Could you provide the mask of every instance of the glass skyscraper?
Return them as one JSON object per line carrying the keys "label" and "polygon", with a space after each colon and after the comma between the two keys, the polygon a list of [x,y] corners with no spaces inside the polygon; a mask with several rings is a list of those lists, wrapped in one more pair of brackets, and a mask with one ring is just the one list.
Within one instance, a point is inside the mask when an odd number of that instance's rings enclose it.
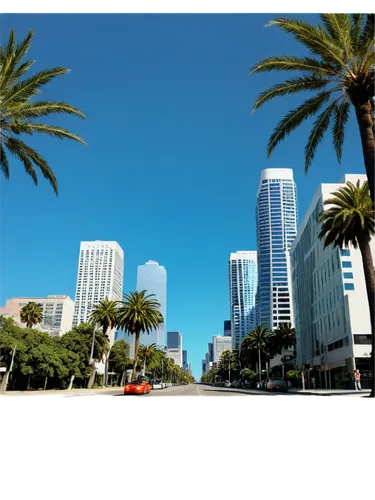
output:
{"label": "glass skyscraper", "polygon": [[294,323],[292,309],[290,269],[289,262],[289,250],[297,232],[297,218],[296,187],[293,177],[293,169],[273,168],[262,170],[258,192],[256,213],[257,235],[258,267],[257,316],[257,325],[275,329],[280,323],[289,322]]}
{"label": "glass skyscraper", "polygon": [[255,306],[257,283],[257,251],[240,251],[230,254],[229,267],[230,310],[231,316],[232,348],[234,350],[239,349],[243,338],[256,326],[255,310]]}
{"label": "glass skyscraper", "polygon": [[[160,311],[164,319],[164,323],[157,328],[152,330],[149,334],[145,333],[140,335],[140,344],[147,345],[155,344],[161,347],[166,347],[166,341],[165,335],[166,327],[166,310],[167,288],[167,274],[166,269],[158,264],[158,262],[150,260],[143,265],[138,266],[137,279],[137,291],[146,290],[146,295],[156,295],[151,299],[157,299],[160,304]],[[130,355],[133,356],[134,346],[134,334],[124,338],[130,343]]]}

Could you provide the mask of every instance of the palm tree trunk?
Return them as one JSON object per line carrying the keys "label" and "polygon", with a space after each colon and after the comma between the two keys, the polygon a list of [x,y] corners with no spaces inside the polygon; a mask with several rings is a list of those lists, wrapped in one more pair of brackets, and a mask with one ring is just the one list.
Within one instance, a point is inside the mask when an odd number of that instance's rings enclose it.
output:
{"label": "palm tree trunk", "polygon": [[9,369],[8,371],[6,371],[3,377],[2,382],[0,388],[0,392],[5,391],[6,391],[9,378],[10,373]]}
{"label": "palm tree trunk", "polygon": [[371,197],[373,204],[375,198],[374,191],[375,177],[374,179],[375,161],[375,141],[374,137],[372,113],[370,100],[366,100],[365,102],[355,103],[355,109],[360,132],[365,166]]}
{"label": "palm tree trunk", "polygon": [[95,380],[96,370],[95,364],[92,369],[92,371],[90,375],[88,384],[87,388],[90,389],[92,388]]}
{"label": "palm tree trunk", "polygon": [[43,390],[46,390],[48,379],[48,377],[45,377],[44,388]]}
{"label": "palm tree trunk", "polygon": [[142,375],[145,376],[146,370],[146,357],[145,357],[143,365],[143,368]]}
{"label": "palm tree trunk", "polygon": [[71,390],[72,388],[73,383],[75,376],[76,375],[72,375],[70,379],[70,382],[67,390]]}
{"label": "palm tree trunk", "polygon": [[31,388],[31,374],[29,374],[28,379],[27,390],[30,390]]}
{"label": "palm tree trunk", "polygon": [[258,350],[258,361],[259,377],[259,383],[261,383],[261,351],[259,347]]}
{"label": "palm tree trunk", "polygon": [[359,240],[359,245],[362,257],[365,280],[370,314],[370,318],[372,338],[371,366],[372,378],[371,392],[370,397],[375,398],[375,333],[374,329],[375,325],[375,273],[373,260],[370,246],[368,241]]}
{"label": "palm tree trunk", "polygon": [[285,372],[284,361],[284,348],[283,346],[281,351],[282,361],[282,378],[284,379]]}
{"label": "palm tree trunk", "polygon": [[138,333],[135,333],[135,337],[134,354],[134,364],[132,374],[132,380],[135,380],[136,374],[137,362],[138,358],[138,354],[139,340],[140,332],[136,332]]}

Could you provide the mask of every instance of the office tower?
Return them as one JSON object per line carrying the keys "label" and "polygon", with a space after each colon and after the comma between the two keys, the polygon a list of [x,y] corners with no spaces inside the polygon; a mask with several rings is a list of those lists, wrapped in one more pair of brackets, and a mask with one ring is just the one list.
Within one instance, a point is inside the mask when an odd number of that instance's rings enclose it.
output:
{"label": "office tower", "polygon": [[[300,369],[307,364],[311,367],[311,377],[315,378],[317,387],[341,388],[343,383],[348,385],[355,368],[362,373],[362,386],[367,388],[370,375],[371,331],[370,316],[361,253],[359,249],[355,249],[351,246],[340,249],[329,246],[323,250],[324,243],[317,237],[322,227],[318,221],[318,214],[329,207],[323,206],[323,202],[348,181],[355,184],[359,178],[362,184],[366,179],[366,175],[348,174],[336,184],[321,184],[312,201],[290,250],[293,298],[297,344],[297,363]],[[375,259],[375,242],[373,237],[370,243],[373,259]]]}
{"label": "office tower", "polygon": [[[89,322],[93,307],[106,298],[113,301],[118,301],[122,300],[123,279],[124,265],[124,252],[116,241],[83,241],[80,245],[80,250],[77,280],[75,307],[73,321],[73,325],[77,325],[84,322]],[[114,338],[114,329],[108,332],[112,344]]]}
{"label": "office tower", "polygon": [[208,343],[208,347],[209,361],[212,362],[214,361],[214,354],[213,343]]}
{"label": "office tower", "polygon": [[207,369],[206,364],[206,360],[204,360],[206,359],[202,360],[202,376],[205,372],[206,374]]}
{"label": "office tower", "polygon": [[188,365],[189,365],[187,361],[187,350],[183,350],[182,353],[182,367],[186,372],[188,369]]}
{"label": "office tower", "polygon": [[206,368],[207,372],[213,365],[213,362],[210,361],[210,358],[209,353],[206,353],[205,356]]}
{"label": "office tower", "polygon": [[257,325],[274,329],[281,323],[288,322],[294,323],[291,305],[290,276],[288,262],[288,252],[297,232],[296,186],[294,182],[292,169],[276,168],[262,170],[257,199],[256,219],[257,229],[258,275],[257,310]]}
{"label": "office tower", "polygon": [[[165,322],[157,328],[152,330],[149,334],[141,334],[140,339],[140,344],[147,345],[155,344],[159,347],[163,347],[167,346],[165,337],[166,327],[166,311],[167,289],[167,274],[166,269],[155,261],[149,260],[146,264],[138,266],[137,279],[137,289],[139,292],[146,289],[146,295],[155,295],[151,299],[156,299],[160,304],[160,311]],[[130,348],[131,354],[134,350],[134,340],[129,337],[128,340],[130,344]]]}
{"label": "office tower", "polygon": [[214,363],[218,363],[220,359],[221,354],[225,351],[228,350],[232,350],[232,340],[230,337],[226,337],[218,335],[219,336],[213,336],[213,343],[214,357],[213,361]]}
{"label": "office tower", "polygon": [[255,303],[257,284],[257,251],[238,251],[230,254],[229,267],[230,310],[231,314],[231,328],[232,336],[227,338],[231,339],[233,350],[239,349],[243,339],[256,325],[255,320]]}
{"label": "office tower", "polygon": [[43,316],[41,324],[36,328],[47,332],[52,336],[61,336],[71,330],[74,310],[74,302],[68,295],[48,295],[47,298],[37,297],[23,298],[16,298],[8,299],[4,308],[0,308],[0,315],[7,317],[12,317],[19,326],[26,327],[20,320],[20,312],[23,306],[30,302],[34,302],[41,305]]}
{"label": "office tower", "polygon": [[167,349],[166,354],[168,358],[173,359],[177,366],[182,367],[183,365],[183,359],[182,340],[182,336],[178,331],[167,332]]}
{"label": "office tower", "polygon": [[232,332],[231,331],[231,321],[229,320],[225,320],[224,323],[224,336],[231,336]]}

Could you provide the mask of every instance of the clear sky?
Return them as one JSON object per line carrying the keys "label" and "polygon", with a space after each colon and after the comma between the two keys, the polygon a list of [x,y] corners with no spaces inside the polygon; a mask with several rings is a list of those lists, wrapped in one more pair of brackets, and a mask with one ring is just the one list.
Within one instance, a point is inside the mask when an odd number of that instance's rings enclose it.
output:
{"label": "clear sky", "polygon": [[[337,182],[344,173],[364,173],[358,129],[353,114],[347,131],[343,165],[338,166],[329,135],[321,145],[308,175],[304,175],[303,149],[309,130],[309,123],[293,134],[267,160],[265,152],[267,141],[275,124],[287,110],[301,103],[301,95],[275,100],[251,115],[251,108],[257,93],[291,74],[265,74],[248,77],[249,68],[260,59],[272,55],[307,53],[293,39],[275,27],[263,27],[274,15],[6,15],[1,16],[2,44],[12,26],[19,40],[32,28],[36,31],[29,55],[36,60],[34,71],[56,66],[70,67],[72,73],[58,78],[44,88],[41,98],[64,100],[82,109],[88,118],[84,121],[71,117],[59,116],[49,121],[79,133],[90,146],[44,137],[26,139],[45,156],[57,175],[61,195],[57,198],[43,178],[37,189],[18,163],[12,160],[10,181],[0,178],[1,204],[0,305],[13,296],[45,296],[49,294],[67,294],[74,298],[80,240],[117,240],[125,252],[124,292],[135,289],[137,266],[151,259],[165,266],[168,274],[167,330],[180,330],[195,377],[201,376],[201,363],[212,335],[223,334],[223,320],[229,319],[228,260],[231,251],[256,249],[255,214],[256,195],[261,169],[273,167],[294,168],[301,221],[320,182]],[[314,22],[316,15],[302,16]]]}

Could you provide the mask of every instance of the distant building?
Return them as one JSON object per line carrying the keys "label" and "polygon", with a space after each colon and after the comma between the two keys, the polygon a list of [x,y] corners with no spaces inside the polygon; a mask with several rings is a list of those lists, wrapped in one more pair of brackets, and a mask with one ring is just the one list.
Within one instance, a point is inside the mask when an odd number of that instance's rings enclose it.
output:
{"label": "distant building", "polygon": [[214,352],[213,343],[208,343],[208,347],[209,361],[212,362],[214,361]]}
{"label": "distant building", "polygon": [[231,324],[231,320],[225,320],[224,323],[224,336],[230,336],[232,335]]}
{"label": "distant building", "polygon": [[206,360],[204,360],[206,359],[202,360],[202,375],[206,373],[207,370],[206,365]]}
{"label": "distant building", "polygon": [[[359,249],[351,247],[340,249],[329,246],[324,250],[324,243],[317,237],[322,227],[317,218],[320,212],[329,208],[322,203],[348,181],[355,184],[358,179],[362,182],[366,180],[366,175],[348,174],[338,183],[320,184],[290,249],[293,298],[297,346],[297,363],[300,368],[309,365],[318,386],[332,388],[341,388],[343,383],[348,384],[354,370],[358,368],[361,373],[362,387],[369,387],[370,372],[371,334],[370,316],[361,254]],[[369,243],[375,260],[375,239]]]}
{"label": "distant building", "polygon": [[213,343],[214,357],[213,361],[214,363],[218,363],[220,359],[221,354],[225,351],[228,350],[232,350],[232,341],[230,337],[218,336],[213,336]]}
{"label": "distant building", "polygon": [[188,369],[188,364],[189,366],[187,359],[187,350],[183,350],[182,353],[182,367],[186,372]]}
{"label": "distant building", "polygon": [[172,332],[167,332],[167,357],[168,357],[174,360],[175,364],[179,366],[179,367],[183,367],[183,359],[182,340],[182,336],[179,332],[176,331]]}
{"label": "distant building", "polygon": [[45,298],[37,297],[24,298],[26,297],[7,299],[5,308],[0,308],[0,315],[11,317],[16,321],[16,323],[25,327],[26,325],[21,323],[20,318],[20,311],[28,302],[34,302],[41,305],[43,315],[43,319],[41,323],[37,328],[47,332],[52,336],[61,336],[71,330],[74,311],[74,302],[68,295],[49,295]]}

